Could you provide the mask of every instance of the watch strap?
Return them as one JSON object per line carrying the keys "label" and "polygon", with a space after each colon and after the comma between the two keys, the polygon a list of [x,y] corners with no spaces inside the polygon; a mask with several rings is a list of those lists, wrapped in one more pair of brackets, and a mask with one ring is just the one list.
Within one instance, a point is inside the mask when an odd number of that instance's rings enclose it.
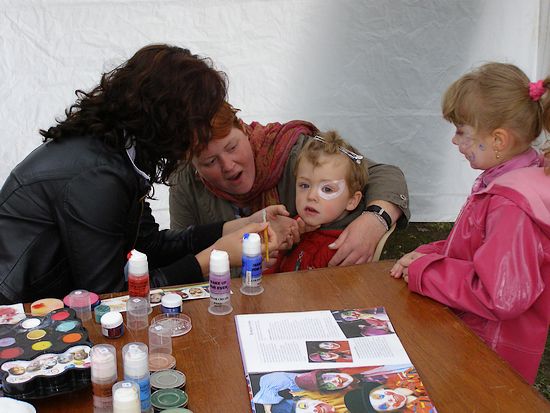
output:
{"label": "watch strap", "polygon": [[377,205],[370,205],[366,207],[365,211],[370,212],[372,212],[378,215],[383,218],[387,225],[388,230],[392,225],[392,220],[390,215],[381,207]]}

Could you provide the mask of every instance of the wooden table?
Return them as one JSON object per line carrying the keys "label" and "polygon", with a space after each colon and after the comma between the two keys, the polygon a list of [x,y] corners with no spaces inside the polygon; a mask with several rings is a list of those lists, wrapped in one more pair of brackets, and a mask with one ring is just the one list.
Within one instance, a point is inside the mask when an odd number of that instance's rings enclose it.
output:
{"label": "wooden table", "polygon": [[[207,310],[209,299],[184,301],[184,312],[192,318],[193,328],[188,334],[173,339],[173,347],[178,369],[186,374],[190,409],[197,413],[244,413],[251,412],[233,315],[239,314],[385,306],[398,335],[440,413],[471,412],[523,412],[550,412],[550,404],[481,341],[447,308],[429,299],[410,292],[403,281],[391,278],[388,273],[394,261],[384,261],[376,263],[349,267],[324,269],[299,273],[290,273],[263,277],[265,292],[257,297],[243,296],[239,291],[240,279],[233,279],[232,296],[233,314],[225,316],[212,316]],[[39,412],[93,412],[91,389],[32,402]],[[87,326],[93,343],[108,342],[118,348],[119,378],[122,374],[120,350],[124,344],[133,341],[147,341],[146,333],[136,335],[128,330],[121,339],[109,340],[102,336],[98,325],[91,321]],[[155,307],[153,317],[159,310]]]}

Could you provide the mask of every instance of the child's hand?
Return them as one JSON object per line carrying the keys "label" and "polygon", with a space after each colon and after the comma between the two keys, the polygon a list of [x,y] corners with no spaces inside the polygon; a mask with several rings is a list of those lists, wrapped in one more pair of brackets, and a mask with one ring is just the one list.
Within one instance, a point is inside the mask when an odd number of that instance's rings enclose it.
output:
{"label": "child's hand", "polygon": [[291,218],[281,215],[279,215],[274,219],[269,220],[270,228],[274,231],[277,236],[279,241],[279,245],[277,249],[290,249],[294,243],[298,242],[300,238],[299,233],[298,225],[297,221]]}
{"label": "child's hand", "polygon": [[[268,269],[274,266],[276,263],[279,254],[278,250],[271,251],[270,249],[269,256],[269,260],[267,261],[264,259],[262,263],[262,266],[264,270]],[[265,254],[264,252],[264,256],[265,258]]]}
{"label": "child's hand", "polygon": [[403,277],[404,281],[408,283],[408,268],[412,262],[426,254],[421,253],[413,251],[406,254],[397,261],[394,265],[390,271],[390,275],[395,278]]}

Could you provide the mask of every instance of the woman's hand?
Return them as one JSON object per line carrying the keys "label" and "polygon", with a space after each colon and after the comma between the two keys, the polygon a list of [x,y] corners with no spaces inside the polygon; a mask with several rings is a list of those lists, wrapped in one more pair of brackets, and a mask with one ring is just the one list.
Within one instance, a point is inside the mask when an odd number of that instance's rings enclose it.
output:
{"label": "woman's hand", "polygon": [[274,205],[265,208],[247,217],[231,220],[224,223],[223,228],[223,236],[228,235],[243,228],[246,225],[253,223],[260,223],[264,222],[263,216],[265,211],[267,221],[276,221],[278,218],[291,220],[288,216],[289,214],[284,205]]}
{"label": "woman's hand", "polygon": [[264,210],[267,221],[275,220],[280,216],[287,217],[290,215],[285,206],[281,204],[277,205],[272,205],[265,208],[256,212],[249,217],[251,223],[259,223],[264,222]]}
{"label": "woman's hand", "polygon": [[242,262],[242,238],[245,233],[259,233],[262,244],[262,254],[265,255],[266,241],[264,235],[264,229],[267,228],[269,241],[268,246],[270,250],[277,250],[279,242],[277,235],[270,227],[269,223],[252,223],[245,226],[236,231],[224,236],[213,244],[214,249],[227,251],[230,258],[230,266],[240,266]]}
{"label": "woman's hand", "polygon": [[408,283],[408,268],[411,264],[413,262],[417,259],[427,254],[425,254],[413,251],[406,254],[397,261],[394,265],[390,271],[390,275],[395,278],[403,277],[404,281]]}
{"label": "woman's hand", "polygon": [[195,256],[201,267],[203,274],[208,274],[209,266],[209,258],[210,254],[213,249],[226,251],[228,253],[231,267],[242,265],[242,238],[245,233],[259,233],[262,243],[262,254],[265,254],[265,250],[266,246],[265,242],[264,231],[267,227],[269,243],[268,244],[269,250],[276,250],[279,246],[279,240],[276,233],[270,227],[269,223],[252,223],[242,227],[237,230],[225,235],[219,239],[210,247],[202,251]]}
{"label": "woman's hand", "polygon": [[386,231],[377,218],[373,214],[367,213],[361,215],[348,225],[336,241],[329,245],[329,248],[338,250],[329,262],[329,266],[360,264],[371,261],[375,250],[380,240]]}
{"label": "woman's hand", "polygon": [[289,214],[284,205],[274,205],[265,208],[257,212],[250,217],[254,219],[254,222],[262,222],[264,209],[267,220],[270,224],[270,228],[276,233],[279,243],[277,250],[283,250],[290,249],[292,245],[300,240],[300,233],[297,221],[289,217]]}
{"label": "woman's hand", "polygon": [[[382,237],[386,232],[386,228],[373,213],[364,213],[351,222],[336,241],[328,246],[332,249],[338,250],[330,261],[328,266],[360,264],[371,261],[375,250]],[[392,222],[396,223],[403,213],[401,209],[396,205],[390,202],[382,200],[372,200],[368,205],[377,205],[383,208],[390,216]]]}

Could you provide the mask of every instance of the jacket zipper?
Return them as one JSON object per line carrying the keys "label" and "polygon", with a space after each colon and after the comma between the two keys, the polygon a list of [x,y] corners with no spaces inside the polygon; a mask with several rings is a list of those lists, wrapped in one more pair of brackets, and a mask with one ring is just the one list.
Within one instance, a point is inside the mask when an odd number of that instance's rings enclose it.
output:
{"label": "jacket zipper", "polygon": [[294,271],[298,271],[300,269],[301,263],[304,253],[303,249],[299,254],[298,258],[295,265]]}

